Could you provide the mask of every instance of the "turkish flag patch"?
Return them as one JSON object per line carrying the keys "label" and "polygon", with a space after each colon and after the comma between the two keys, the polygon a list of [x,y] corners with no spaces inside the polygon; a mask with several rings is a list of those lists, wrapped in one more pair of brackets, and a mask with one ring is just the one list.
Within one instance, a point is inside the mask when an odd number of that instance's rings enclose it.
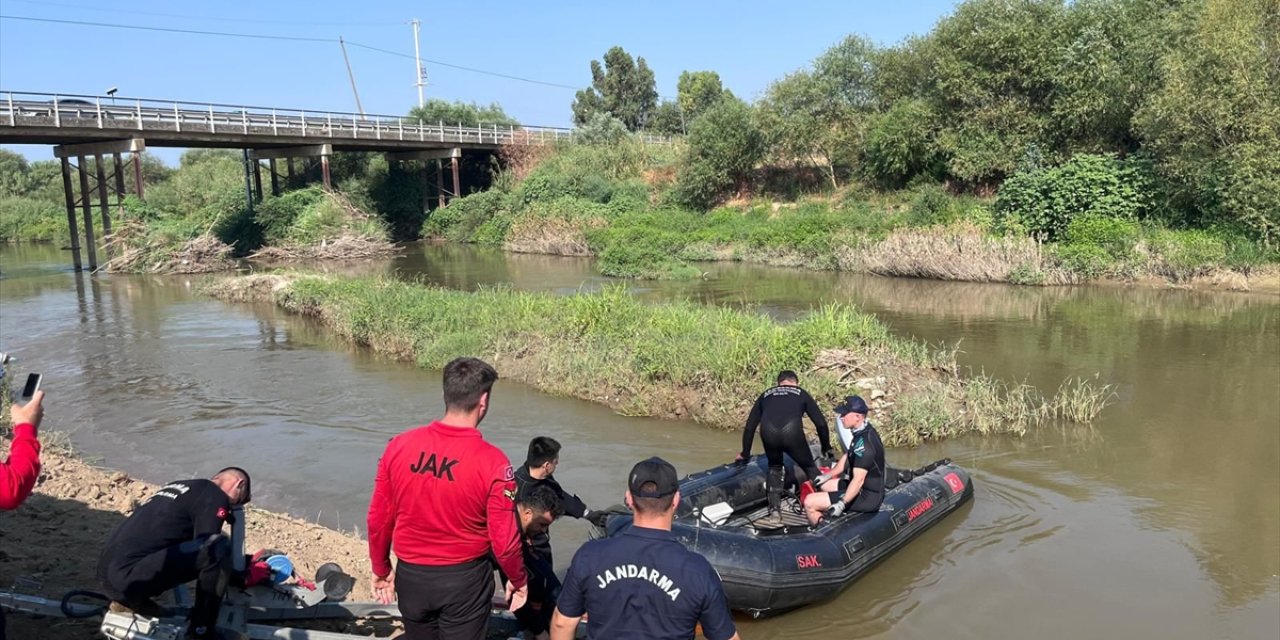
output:
{"label": "turkish flag patch", "polygon": [[223,507],[219,507],[216,513],[217,518],[221,520],[226,520],[229,514],[228,508]]}
{"label": "turkish flag patch", "polygon": [[513,481],[515,476],[513,467],[509,465],[505,468],[504,473],[504,481]]}
{"label": "turkish flag patch", "polygon": [[955,472],[945,474],[944,479],[946,483],[947,483],[953,494],[960,493],[964,488],[964,484]]}

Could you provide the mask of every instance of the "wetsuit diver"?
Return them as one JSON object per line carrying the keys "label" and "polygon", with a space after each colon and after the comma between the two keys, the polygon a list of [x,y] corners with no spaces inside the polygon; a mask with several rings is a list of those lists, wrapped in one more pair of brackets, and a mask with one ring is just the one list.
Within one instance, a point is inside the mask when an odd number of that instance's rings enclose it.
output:
{"label": "wetsuit diver", "polygon": [[736,464],[746,464],[750,456],[756,430],[759,426],[768,464],[767,487],[769,515],[755,523],[760,527],[781,527],[781,498],[784,476],[784,454],[790,456],[797,466],[803,470],[809,480],[820,475],[803,429],[802,418],[806,414],[814,424],[824,458],[832,456],[827,420],[810,394],[798,385],[798,377],[794,371],[784,370],[777,375],[777,385],[763,392],[756,401],[748,417],[744,430],[742,450],[736,460]]}

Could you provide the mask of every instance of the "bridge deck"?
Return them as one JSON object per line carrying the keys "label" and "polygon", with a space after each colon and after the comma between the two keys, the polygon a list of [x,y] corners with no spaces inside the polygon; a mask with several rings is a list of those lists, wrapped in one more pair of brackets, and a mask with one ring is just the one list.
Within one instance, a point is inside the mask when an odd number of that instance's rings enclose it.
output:
{"label": "bridge deck", "polygon": [[[0,143],[27,144],[72,144],[135,137],[145,138],[147,146],[176,147],[272,148],[329,143],[336,150],[359,151],[404,151],[451,148],[490,150],[509,144],[541,144],[573,140],[572,129],[515,125],[488,125],[470,126],[420,122],[405,117],[140,99],[27,93],[0,91]],[[646,136],[646,142],[664,143],[670,140],[659,136]]]}

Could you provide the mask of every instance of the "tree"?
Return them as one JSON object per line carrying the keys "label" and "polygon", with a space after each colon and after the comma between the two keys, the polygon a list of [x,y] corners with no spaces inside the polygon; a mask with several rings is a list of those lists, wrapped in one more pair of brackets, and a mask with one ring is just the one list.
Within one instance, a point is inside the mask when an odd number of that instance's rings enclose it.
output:
{"label": "tree", "polygon": [[1176,15],[1188,28],[1160,62],[1160,83],[1137,112],[1135,126],[1145,146],[1157,157],[1157,169],[1180,199],[1190,204],[1199,215],[1188,222],[1203,223],[1219,220],[1243,225],[1273,247],[1280,243],[1280,120],[1280,14],[1271,0],[1211,0],[1183,7]]}
{"label": "tree", "polygon": [[499,104],[481,105],[459,101],[450,102],[442,99],[430,99],[422,106],[413,107],[408,114],[408,118],[428,124],[442,123],[449,125],[472,127],[483,125],[515,126],[519,124],[517,120],[507,114]]}
{"label": "tree", "polygon": [[690,125],[687,151],[678,168],[676,198],[688,206],[698,209],[707,209],[735,185],[745,180],[761,157],[763,150],[763,138],[753,121],[751,108],[739,99],[721,100]]}
{"label": "tree", "polygon": [[786,163],[803,162],[819,167],[826,175],[834,189],[839,187],[837,173],[853,165],[858,152],[865,122],[837,98],[835,88],[826,80],[808,71],[799,71],[787,76],[771,85],[758,105],[757,120],[760,129],[766,133],[767,144],[777,161]]}
{"label": "tree", "polygon": [[686,124],[696,118],[726,97],[733,97],[732,93],[723,88],[719,75],[714,71],[683,71],[680,76],[677,85],[677,96],[678,106],[682,111]]}
{"label": "tree", "polygon": [[588,122],[594,113],[603,111],[622,121],[631,132],[643,130],[657,105],[658,97],[654,75],[643,57],[635,59],[620,47],[615,46],[605,53],[603,66],[599,61],[591,60],[592,86],[577,92],[572,108],[575,126]]}
{"label": "tree", "polygon": [[0,197],[25,195],[30,190],[29,179],[30,167],[26,159],[23,155],[4,149],[0,149]]}
{"label": "tree", "polygon": [[681,135],[685,133],[686,124],[685,115],[677,102],[668,100],[659,103],[649,119],[646,129],[651,132],[666,135]]}
{"label": "tree", "polygon": [[1051,123],[1049,116],[1062,44],[1064,4],[1059,0],[971,0],[958,6],[955,14],[941,20],[922,45],[922,53],[931,63],[932,70],[926,92],[943,125],[937,141],[947,157],[949,174],[973,185],[993,185],[1015,170],[1025,154],[1045,145]]}

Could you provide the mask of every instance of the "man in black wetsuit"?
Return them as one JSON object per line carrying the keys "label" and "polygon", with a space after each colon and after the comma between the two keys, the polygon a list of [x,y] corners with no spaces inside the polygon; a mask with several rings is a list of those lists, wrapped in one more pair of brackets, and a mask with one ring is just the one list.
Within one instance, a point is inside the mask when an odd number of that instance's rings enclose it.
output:
{"label": "man in black wetsuit", "polygon": [[167,484],[134,511],[107,539],[96,571],[113,610],[156,617],[163,611],[153,599],[178,585],[196,580],[196,597],[190,615],[187,637],[197,639],[222,638],[215,626],[222,598],[231,575],[231,547],[229,538],[222,533],[223,525],[232,521],[232,507],[246,504],[251,499],[250,478],[242,468],[229,467],[220,471],[211,479],[180,480]]}
{"label": "man in black wetsuit", "polygon": [[818,477],[819,473],[803,430],[802,417],[808,415],[816,430],[824,458],[832,456],[827,420],[810,394],[798,385],[798,377],[794,371],[784,370],[777,375],[777,385],[763,392],[756,401],[747,419],[743,437],[743,447],[736,460],[737,464],[746,464],[750,456],[757,427],[761,427],[761,437],[768,463],[767,488],[769,515],[757,522],[758,527],[781,527],[781,497],[784,475],[784,454],[789,455],[797,466],[803,470],[809,480]]}

